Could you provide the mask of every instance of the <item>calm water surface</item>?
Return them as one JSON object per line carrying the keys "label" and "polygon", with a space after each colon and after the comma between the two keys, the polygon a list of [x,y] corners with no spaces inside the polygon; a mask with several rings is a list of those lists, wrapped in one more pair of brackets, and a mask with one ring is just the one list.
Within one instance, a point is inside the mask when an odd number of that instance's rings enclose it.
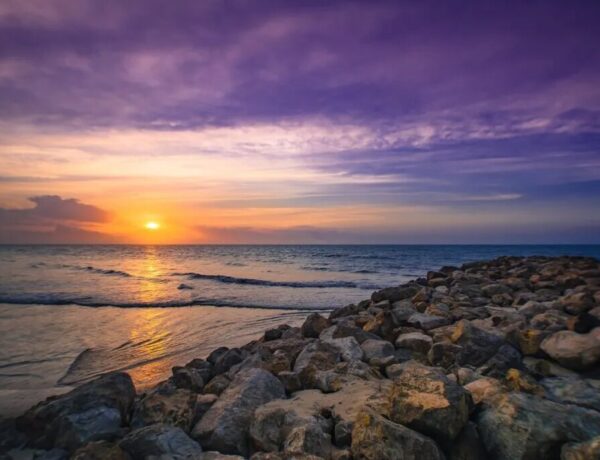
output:
{"label": "calm water surface", "polygon": [[299,324],[310,310],[326,310],[367,298],[374,289],[397,284],[425,274],[430,269],[504,255],[585,255],[600,258],[600,246],[435,246],[0,246],[0,414],[14,413],[50,394],[59,392],[109,370],[128,370],[139,387],[148,386],[168,376],[171,366],[208,354],[214,347],[241,345],[259,336],[266,328],[280,323]]}

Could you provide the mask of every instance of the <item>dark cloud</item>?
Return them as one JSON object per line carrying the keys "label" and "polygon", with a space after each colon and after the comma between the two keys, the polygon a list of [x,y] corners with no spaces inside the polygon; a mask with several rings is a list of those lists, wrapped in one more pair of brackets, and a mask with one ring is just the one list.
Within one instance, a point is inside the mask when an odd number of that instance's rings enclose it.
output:
{"label": "dark cloud", "polygon": [[0,208],[0,243],[54,243],[63,242],[82,243],[93,242],[114,241],[114,239],[95,231],[90,231],[79,227],[79,225],[103,223],[110,219],[110,214],[106,211],[92,205],[81,203],[75,199],[64,199],[58,196],[35,196],[28,199],[36,205],[31,208],[20,209]]}
{"label": "dark cloud", "polygon": [[170,128],[311,116],[348,117],[370,124],[392,119],[423,119],[436,113],[465,118],[484,115],[492,125],[495,113],[506,109],[532,118],[560,108],[570,111],[598,110],[599,94],[596,87],[600,63],[594,44],[600,40],[600,7],[597,2],[484,2],[455,4],[434,2],[240,1],[185,1],[167,4],[161,1],[71,1],[9,3],[0,9],[0,53],[3,71],[0,86],[4,118],[34,120],[48,124],[96,126],[117,125]]}

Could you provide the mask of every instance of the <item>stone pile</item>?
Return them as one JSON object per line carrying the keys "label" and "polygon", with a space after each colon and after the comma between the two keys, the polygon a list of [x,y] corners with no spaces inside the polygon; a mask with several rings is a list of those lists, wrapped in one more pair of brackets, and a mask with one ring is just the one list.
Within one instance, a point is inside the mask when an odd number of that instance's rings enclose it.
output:
{"label": "stone pile", "polygon": [[328,318],[313,312],[299,329],[285,325],[266,331],[262,338],[238,349],[219,348],[206,357],[173,369],[173,376],[150,391],[138,395],[127,373],[108,374],[63,395],[38,404],[16,419],[3,422],[0,450],[7,458],[72,459],[251,459],[255,460],[438,459],[475,460],[600,459],[600,264],[596,259],[575,257],[503,257],[429,272],[427,277],[375,292],[369,300],[334,310]]}

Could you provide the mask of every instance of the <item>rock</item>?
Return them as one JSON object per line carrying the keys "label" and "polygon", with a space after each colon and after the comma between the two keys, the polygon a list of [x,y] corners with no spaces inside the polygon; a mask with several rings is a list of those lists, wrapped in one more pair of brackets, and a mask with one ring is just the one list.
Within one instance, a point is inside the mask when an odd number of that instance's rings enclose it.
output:
{"label": "rock", "polygon": [[563,306],[566,312],[573,315],[577,315],[586,312],[591,309],[595,306],[594,298],[590,293],[586,292],[574,292],[564,296],[559,299],[559,303]]}
{"label": "rock", "polygon": [[561,460],[595,460],[600,459],[600,436],[597,436],[587,441],[578,443],[570,443],[563,445],[561,452]]}
{"label": "rock", "polygon": [[341,420],[335,424],[334,431],[334,437],[335,445],[339,447],[347,447],[351,445],[352,439],[352,433],[354,422]]}
{"label": "rock", "polygon": [[482,366],[484,364],[497,353],[500,348],[506,342],[498,335],[494,334],[475,326],[472,322],[465,320],[461,320],[455,324],[451,337],[453,343],[462,346],[456,357],[456,362],[462,366],[469,365],[476,367]]}
{"label": "rock", "polygon": [[306,319],[301,328],[303,336],[309,338],[318,338],[321,332],[330,326],[330,322],[324,317],[317,313],[311,313]]}
{"label": "rock", "polygon": [[186,432],[190,430],[195,414],[196,394],[189,390],[173,388],[169,386],[159,386],[144,395],[135,403],[131,420],[131,427],[134,429],[158,423],[168,425],[176,426],[182,429]]}
{"label": "rock", "polygon": [[284,442],[283,451],[290,454],[302,454],[317,455],[328,459],[331,455],[332,447],[329,435],[324,433],[316,423],[311,423],[299,426],[291,429]]}
{"label": "rock", "polygon": [[176,387],[178,388],[191,390],[197,393],[201,392],[204,386],[203,373],[195,368],[187,367],[181,367],[177,366],[172,368],[173,377],[173,381]]}
{"label": "rock", "polygon": [[364,409],[358,414],[353,429],[351,451],[355,459],[376,460],[396,460],[400,459],[413,460],[444,460],[444,455],[434,441],[404,426],[391,422],[369,409]]}
{"label": "rock", "polygon": [[592,409],[600,412],[600,389],[596,386],[591,385],[588,380],[576,377],[548,377],[541,380],[540,383],[546,391],[547,398],[560,403],[565,403],[577,405],[585,408]]}
{"label": "rock", "polygon": [[392,303],[400,300],[409,299],[413,297],[421,288],[420,286],[412,285],[406,285],[402,286],[387,288],[377,291],[372,294],[371,299],[374,302],[379,302],[384,300],[388,300]]}
{"label": "rock", "polygon": [[229,454],[248,455],[249,449],[247,438],[248,429],[255,409],[261,405],[274,399],[285,397],[285,389],[279,380],[271,374],[261,369],[250,369],[238,373],[230,385],[196,425],[192,432],[192,436],[199,441],[206,448]]}
{"label": "rock", "polygon": [[529,319],[548,310],[550,308],[546,304],[533,300],[529,300],[518,308],[518,313],[524,316]]}
{"label": "rock", "polygon": [[455,364],[457,356],[462,352],[462,347],[449,342],[442,342],[434,343],[430,349],[427,356],[429,363],[435,366],[440,366],[447,369],[451,367]]}
{"label": "rock", "polygon": [[579,333],[586,333],[597,327],[600,327],[600,319],[593,315],[588,313],[587,311],[576,316],[570,317],[567,321],[567,329]]}
{"label": "rock", "polygon": [[187,460],[200,459],[202,454],[202,449],[200,445],[189,437],[184,431],[179,428],[165,425],[157,424],[133,431],[120,441],[119,446],[131,456],[133,460],[144,460],[152,458],[167,458],[173,460]]}
{"label": "rock", "polygon": [[395,351],[394,347],[390,342],[383,340],[378,340],[370,339],[365,341],[360,345],[364,353],[364,357],[366,361],[379,358],[384,358],[388,356],[393,356]]}
{"label": "rock", "polygon": [[582,442],[600,434],[600,414],[594,411],[583,409],[576,406],[559,404],[534,396],[523,393],[508,393],[496,396],[485,403],[485,408],[478,414],[477,421],[481,437],[490,455],[500,460],[539,460],[557,457],[556,447],[568,442]]}
{"label": "rock", "polygon": [[510,287],[503,284],[496,283],[494,284],[490,284],[482,286],[481,290],[485,296],[490,297],[497,295],[506,294],[512,294],[512,290]]}
{"label": "rock", "polygon": [[386,310],[378,313],[362,327],[364,331],[375,335],[386,340],[392,341],[395,337],[394,328],[395,324],[393,315],[390,311]]}
{"label": "rock", "polygon": [[205,385],[204,389],[204,393],[211,394],[219,395],[230,385],[230,380],[227,376],[223,375],[218,375],[212,379]]}
{"label": "rock", "polygon": [[313,367],[317,370],[325,370],[332,369],[341,359],[341,354],[337,347],[321,340],[316,340],[305,347],[300,353],[296,359],[293,370],[296,372],[300,372],[309,366]]}
{"label": "rock", "polygon": [[538,384],[533,377],[517,369],[509,369],[506,374],[505,383],[508,388],[514,391],[519,391],[542,396],[546,395],[543,387]]}
{"label": "rock", "polygon": [[421,329],[426,331],[443,326],[450,324],[450,319],[445,317],[436,316],[430,315],[423,313],[415,313],[408,318],[407,322],[406,320],[407,325]]}
{"label": "rock", "polygon": [[184,367],[193,369],[202,379],[204,383],[208,382],[214,376],[213,369],[213,365],[209,362],[205,360],[201,359],[194,359],[184,366]]}
{"label": "rock", "polygon": [[206,360],[212,364],[213,366],[219,358],[229,350],[229,348],[225,347],[219,347],[211,352],[207,358]]}
{"label": "rock", "polygon": [[497,351],[484,365],[477,368],[477,372],[482,375],[485,375],[496,378],[502,378],[510,368],[521,369],[522,367],[522,358],[519,352],[515,348],[507,344],[503,344]]}
{"label": "rock", "polygon": [[179,290],[191,290],[195,288],[193,286],[182,283],[176,288]]}
{"label": "rock", "polygon": [[217,357],[214,364],[213,371],[214,369],[214,374],[218,375],[226,372],[230,370],[232,366],[239,363],[243,361],[245,357],[245,355],[243,351],[237,348],[233,348],[226,351]]}
{"label": "rock", "polygon": [[395,342],[396,348],[404,348],[421,353],[427,354],[432,345],[433,341],[431,337],[422,333],[418,332],[413,332],[399,335]]}
{"label": "rock", "polygon": [[579,370],[592,369],[600,360],[600,328],[596,328],[587,334],[580,334],[570,331],[559,331],[544,340],[541,345],[542,350],[561,365],[570,369]]}
{"label": "rock", "polygon": [[390,397],[390,419],[394,422],[407,426],[442,442],[451,441],[458,435],[468,420],[469,414],[469,397],[466,391],[459,385],[450,381],[447,377],[436,369],[413,363],[406,363],[404,371],[394,378],[394,383]]}
{"label": "rock", "polygon": [[558,331],[567,329],[569,316],[560,311],[552,309],[536,315],[531,319],[530,324],[532,328],[549,331]]}
{"label": "rock", "polygon": [[230,455],[222,454],[216,451],[209,451],[207,452],[203,452],[199,460],[244,460],[244,457],[236,455]]}
{"label": "rock", "polygon": [[348,361],[362,360],[364,356],[364,353],[360,345],[354,337],[350,336],[349,337],[330,339],[322,340],[336,348],[339,352],[343,361]]}
{"label": "rock", "polygon": [[452,460],[479,460],[487,458],[487,454],[481,440],[476,424],[472,422],[468,422],[458,436],[451,445],[449,458]]}
{"label": "rock", "polygon": [[534,329],[526,329],[518,332],[518,343],[520,350],[523,355],[530,356],[535,356],[540,354],[540,347],[543,340],[551,334],[551,332]]}
{"label": "rock", "polygon": [[345,323],[340,323],[324,330],[319,337],[322,340],[327,340],[337,338],[354,337],[359,343],[361,343],[368,339],[380,339],[380,337],[374,334],[366,332],[361,328]]}
{"label": "rock", "polygon": [[218,399],[218,396],[214,394],[203,394],[201,395],[197,395],[196,400],[195,407],[195,411],[193,419],[193,425],[195,425]]}
{"label": "rock", "polygon": [[350,305],[343,307],[334,309],[330,314],[329,317],[330,320],[358,314],[362,309],[359,305],[350,304]]}
{"label": "rock", "polygon": [[473,401],[476,405],[488,400],[497,395],[506,391],[498,380],[490,377],[484,377],[468,383],[464,387],[471,395]]}
{"label": "rock", "polygon": [[104,375],[61,396],[49,398],[30,409],[17,419],[17,428],[26,434],[31,445],[43,448],[57,447],[71,452],[92,441],[116,439],[121,433],[122,426],[126,424],[135,396],[135,389],[129,375],[124,373],[114,373]]}
{"label": "rock", "polygon": [[96,441],[88,444],[78,449],[71,458],[71,460],[130,460],[131,458],[126,452],[117,445],[106,441]]}
{"label": "rock", "polygon": [[289,372],[281,372],[276,376],[279,378],[283,385],[287,394],[290,394],[303,389],[302,381],[299,372],[287,371]]}

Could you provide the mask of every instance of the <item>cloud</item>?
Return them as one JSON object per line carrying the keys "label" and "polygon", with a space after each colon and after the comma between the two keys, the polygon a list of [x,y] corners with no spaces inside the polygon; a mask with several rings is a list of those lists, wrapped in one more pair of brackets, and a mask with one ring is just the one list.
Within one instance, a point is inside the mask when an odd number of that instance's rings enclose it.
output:
{"label": "cloud", "polygon": [[0,243],[74,243],[103,242],[114,241],[114,239],[99,232],[80,227],[82,225],[106,223],[110,218],[110,213],[95,206],[82,203],[75,199],[64,199],[58,196],[47,195],[28,198],[35,206],[31,208],[18,209],[6,208],[0,208]]}

